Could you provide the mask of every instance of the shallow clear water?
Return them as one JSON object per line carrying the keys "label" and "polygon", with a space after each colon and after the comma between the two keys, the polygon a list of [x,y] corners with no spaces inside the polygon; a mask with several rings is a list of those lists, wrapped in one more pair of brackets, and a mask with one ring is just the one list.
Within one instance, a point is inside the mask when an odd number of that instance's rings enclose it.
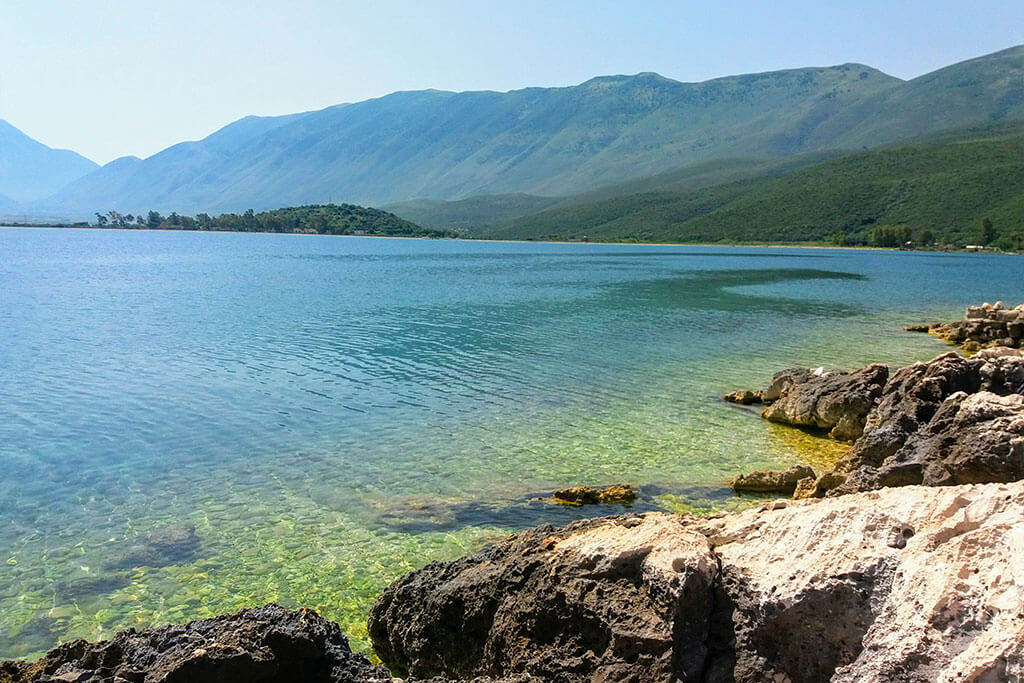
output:
{"label": "shallow clear water", "polygon": [[[774,370],[793,365],[857,366],[873,361],[905,363],[948,350],[934,338],[901,332],[904,324],[957,317],[969,302],[1024,299],[1023,264],[1018,257],[836,250],[527,244],[236,234],[0,229],[0,658],[30,655],[72,637],[100,638],[124,627],[195,618],[270,601],[316,607],[340,623],[365,649],[365,614],[376,593],[397,576],[428,561],[467,553],[496,535],[531,525],[615,510],[567,510],[530,499],[562,485],[628,482],[644,486],[638,507],[712,509],[743,504],[721,486],[736,471],[834,459],[842,448],[760,420],[755,412],[722,403],[717,397],[728,389],[763,386]],[[151,530],[171,524],[194,526],[202,546],[179,565],[114,568],[111,560]]]}

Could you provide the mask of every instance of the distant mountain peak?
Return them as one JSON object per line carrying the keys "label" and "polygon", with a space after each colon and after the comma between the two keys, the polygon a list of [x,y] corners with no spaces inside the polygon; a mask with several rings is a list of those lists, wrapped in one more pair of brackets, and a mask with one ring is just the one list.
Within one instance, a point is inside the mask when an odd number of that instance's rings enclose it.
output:
{"label": "distant mountain peak", "polygon": [[6,120],[0,118],[0,193],[17,202],[32,201],[49,195],[73,181],[84,176],[98,167],[95,163],[72,151],[52,148],[30,137]]}

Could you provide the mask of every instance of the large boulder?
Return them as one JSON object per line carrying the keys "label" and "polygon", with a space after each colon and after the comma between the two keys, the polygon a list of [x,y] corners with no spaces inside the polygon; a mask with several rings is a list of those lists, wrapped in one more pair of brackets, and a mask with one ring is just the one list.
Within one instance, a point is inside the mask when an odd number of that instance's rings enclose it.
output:
{"label": "large boulder", "polygon": [[660,512],[576,522],[558,530],[549,526],[518,534],[474,556],[447,563],[433,563],[391,585],[372,607],[368,627],[377,654],[394,673],[419,677],[444,676],[457,679],[490,676],[497,678],[523,673],[544,681],[611,681],[644,683],[656,681],[699,681],[706,657],[705,641],[712,607],[712,584],[718,567],[704,534],[687,529],[683,519]]}
{"label": "large boulder", "polygon": [[828,682],[1024,681],[1024,576],[1019,559],[1024,551],[1024,483],[999,484],[889,489],[820,500],[780,502],[702,523],[721,565],[704,680],[708,683],[782,681],[799,683]]}
{"label": "large boulder", "polygon": [[508,680],[537,680],[569,683],[596,681],[786,683],[924,681],[1012,681],[1024,678],[1024,579],[1019,560],[1024,550],[1024,481],[1020,483],[886,489],[836,498],[773,502],[741,513],[714,518],[676,517],[658,513],[579,522],[562,529],[542,528],[519,534],[478,555],[448,563],[435,563],[396,582],[381,596],[371,613],[370,630],[377,652],[396,673],[468,679],[479,675]]}
{"label": "large boulder", "polygon": [[863,434],[832,471],[824,473],[816,482],[816,493],[834,495],[911,484],[946,485],[963,483],[1006,482],[1024,479],[1024,352],[1016,349],[996,348],[983,351],[969,359],[950,352],[930,361],[903,367],[892,376],[866,421]]}
{"label": "large boulder", "polygon": [[770,404],[762,412],[762,416],[770,421],[827,431],[832,438],[850,442],[861,435],[868,414],[881,394],[889,373],[888,367],[881,364],[874,364],[853,372],[814,370],[800,368],[786,370],[774,375],[771,384],[762,394],[763,401]]}
{"label": "large boulder", "polygon": [[295,681],[314,683],[390,683],[391,677],[383,668],[373,666],[363,657],[352,652],[338,625],[309,610],[291,611],[274,605],[256,609],[246,609],[232,615],[139,631],[132,629],[118,633],[112,640],[94,643],[78,640],[58,647],[41,659],[31,663],[11,661],[0,663],[0,683],[291,683]]}

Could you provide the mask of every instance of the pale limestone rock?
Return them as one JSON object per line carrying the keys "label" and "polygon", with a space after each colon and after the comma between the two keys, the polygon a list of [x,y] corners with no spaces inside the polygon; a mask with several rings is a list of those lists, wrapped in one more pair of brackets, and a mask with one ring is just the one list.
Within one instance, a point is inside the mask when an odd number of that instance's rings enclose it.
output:
{"label": "pale limestone rock", "polygon": [[829,667],[836,667],[832,681],[1012,681],[1024,675],[1024,482],[946,487],[906,487],[855,494],[835,499],[792,501],[784,510],[758,509],[710,521],[705,528],[721,560],[723,585],[734,610],[736,680],[758,680],[758,675],[786,674],[794,681],[829,680]]}

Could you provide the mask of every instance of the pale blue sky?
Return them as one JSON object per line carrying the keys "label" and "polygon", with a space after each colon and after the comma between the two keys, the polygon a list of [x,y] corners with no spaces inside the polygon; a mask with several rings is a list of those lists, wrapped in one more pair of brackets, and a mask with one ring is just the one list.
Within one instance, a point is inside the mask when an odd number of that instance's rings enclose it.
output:
{"label": "pale blue sky", "polygon": [[177,141],[200,138],[245,114],[287,114],[409,89],[508,89],[576,84],[596,75],[653,71],[678,80],[697,81],[724,75],[812,65],[861,62],[906,79],[952,63],[1024,42],[1024,3],[1020,0],[806,2],[797,0],[716,2],[529,0],[498,2],[461,0],[405,1],[252,0],[235,2],[215,0],[0,0],[0,116],[48,145],[73,149],[101,163],[126,154],[148,156]]}

